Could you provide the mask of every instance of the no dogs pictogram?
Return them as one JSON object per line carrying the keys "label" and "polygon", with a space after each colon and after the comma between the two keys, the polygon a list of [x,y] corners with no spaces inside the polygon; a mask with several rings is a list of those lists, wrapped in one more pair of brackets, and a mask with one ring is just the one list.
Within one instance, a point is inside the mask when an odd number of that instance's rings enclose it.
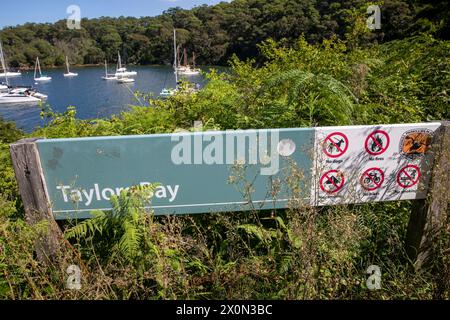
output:
{"label": "no dogs pictogram", "polygon": [[366,150],[369,154],[374,156],[383,154],[388,148],[390,143],[390,138],[387,132],[381,130],[377,130],[373,132],[366,138],[365,145]]}
{"label": "no dogs pictogram", "polygon": [[377,168],[370,168],[363,173],[360,179],[360,182],[364,189],[368,191],[373,191],[380,188],[382,185],[384,181],[384,173],[381,169]]}
{"label": "no dogs pictogram", "polygon": [[337,170],[332,170],[327,172],[321,177],[320,182],[320,186],[321,190],[327,193],[331,194],[335,193],[339,191],[343,188],[345,181],[343,173]]}
{"label": "no dogs pictogram", "polygon": [[341,156],[347,151],[348,147],[348,139],[346,135],[340,132],[335,132],[333,133],[332,133],[326,137],[323,143],[323,150],[325,154],[329,157],[333,158],[337,158]]}
{"label": "no dogs pictogram", "polygon": [[406,189],[406,188],[410,188],[417,184],[418,183],[421,176],[420,168],[414,165],[407,165],[398,172],[397,177],[397,182],[399,186]]}

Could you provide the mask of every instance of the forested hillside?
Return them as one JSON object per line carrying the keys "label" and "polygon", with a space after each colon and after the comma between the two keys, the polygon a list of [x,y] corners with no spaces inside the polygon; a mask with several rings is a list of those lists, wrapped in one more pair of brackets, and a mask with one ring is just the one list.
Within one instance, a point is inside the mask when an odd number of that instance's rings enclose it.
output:
{"label": "forested hillside", "polygon": [[40,24],[28,23],[24,25],[4,28],[1,33],[10,66],[15,68],[32,66],[38,55],[44,66],[56,66],[63,65],[66,54],[74,64],[94,64],[101,63],[106,59],[111,62],[116,60],[117,51],[121,51],[126,62],[134,64],[153,64],[170,63],[172,56],[172,28],[177,28],[180,43],[197,54],[199,64],[225,64],[234,52],[241,59],[258,56],[257,44],[269,38],[276,40],[286,39],[287,44],[293,43],[302,33],[309,43],[316,43],[336,35],[342,39],[348,38],[361,45],[376,41],[381,42],[399,39],[419,33],[425,32],[441,39],[449,39],[450,24],[449,1],[442,1],[437,4],[432,1],[411,1],[389,0],[374,2],[382,6],[382,29],[372,32],[365,28],[356,27],[365,23],[364,15],[370,2],[362,0],[332,1],[308,0],[235,0],[230,3],[224,2],[214,6],[200,6],[188,11],[178,8],[169,9],[160,16],[139,18],[127,17],[116,18],[82,19],[82,30],[68,30],[65,19],[53,24]]}

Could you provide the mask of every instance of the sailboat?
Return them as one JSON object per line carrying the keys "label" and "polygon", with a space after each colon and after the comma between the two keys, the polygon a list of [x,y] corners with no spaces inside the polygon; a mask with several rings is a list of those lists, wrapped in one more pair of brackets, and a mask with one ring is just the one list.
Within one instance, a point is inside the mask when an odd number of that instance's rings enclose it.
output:
{"label": "sailboat", "polygon": [[69,65],[68,57],[66,55],[66,65],[67,73],[64,74],[64,77],[77,77],[78,75],[78,73],[74,73],[70,72]]}
{"label": "sailboat", "polygon": [[[5,75],[6,83],[0,85],[0,104],[37,104],[43,100],[47,99],[47,96],[38,92],[30,87],[18,87],[14,88],[10,86],[7,74],[6,72]],[[6,64],[3,51],[1,40],[0,41],[0,60],[3,70],[6,70]]]}
{"label": "sailboat", "polygon": [[21,73],[19,72],[11,72],[7,70],[9,70],[8,67],[6,60],[6,59],[4,56],[4,51],[3,54],[4,66],[2,66],[3,73],[0,73],[0,77],[9,77],[7,78],[20,77],[21,75]]}
{"label": "sailboat", "polygon": [[[177,87],[178,85],[178,66],[179,68],[178,50],[176,40],[176,29],[174,29],[174,61],[173,66]],[[178,88],[173,89],[163,88],[160,94],[161,98],[167,98],[174,95],[176,93]]]}
{"label": "sailboat", "polygon": [[105,76],[101,78],[104,80],[117,80],[117,76],[116,78],[115,74],[108,74],[108,69],[107,62],[105,59]]}
{"label": "sailboat", "polygon": [[201,72],[201,70],[195,67],[195,53],[193,53],[193,57],[192,59],[193,63],[193,67],[190,66],[188,62],[188,55],[187,50],[185,47],[183,55],[184,59],[184,64],[182,67],[178,61],[177,73],[181,74],[182,75],[188,75],[186,76],[193,75],[199,75]]}
{"label": "sailboat", "polygon": [[201,70],[195,67],[195,53],[193,53],[193,67],[190,66],[187,62],[187,52],[185,48],[185,64],[184,69],[179,70],[178,73],[182,75],[199,75],[201,72]]}
{"label": "sailboat", "polygon": [[[40,65],[39,58],[37,58],[36,61],[35,65],[34,80],[37,82],[43,82],[52,80],[52,78],[48,76],[42,75],[41,67]],[[37,71],[39,71],[39,77],[37,77]]]}
{"label": "sailboat", "polygon": [[118,53],[118,65],[115,76],[119,78],[120,77],[124,78],[122,77],[136,76],[138,72],[134,71],[127,71],[127,67],[126,69],[123,65],[122,67],[122,62],[121,57],[119,51]]}

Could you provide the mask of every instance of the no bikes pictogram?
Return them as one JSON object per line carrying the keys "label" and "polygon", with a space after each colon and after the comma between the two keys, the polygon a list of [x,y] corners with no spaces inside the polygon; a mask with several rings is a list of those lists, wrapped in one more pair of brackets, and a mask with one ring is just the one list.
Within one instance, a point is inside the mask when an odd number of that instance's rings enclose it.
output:
{"label": "no bikes pictogram", "polygon": [[343,173],[337,170],[331,170],[322,175],[322,176],[320,180],[320,186],[321,190],[329,194],[331,194],[335,193],[339,191],[344,187],[345,181]]}
{"label": "no bikes pictogram", "polygon": [[380,188],[382,185],[384,181],[384,172],[379,168],[370,168],[365,171],[362,175],[360,179],[360,184],[361,182],[362,187],[368,191],[373,191]]}
{"label": "no bikes pictogram", "polygon": [[365,144],[365,148],[366,150],[369,154],[374,156],[383,154],[388,148],[390,143],[390,138],[387,132],[381,130],[377,130],[368,135],[366,139]]}
{"label": "no bikes pictogram", "polygon": [[348,139],[346,135],[340,132],[335,132],[330,134],[325,138],[325,139],[323,143],[323,150],[325,154],[329,157],[333,158],[337,158],[343,155],[347,151],[348,147]]}
{"label": "no bikes pictogram", "polygon": [[419,167],[415,165],[407,165],[400,170],[397,175],[397,182],[399,186],[406,189],[412,187],[418,183],[421,176],[421,173]]}

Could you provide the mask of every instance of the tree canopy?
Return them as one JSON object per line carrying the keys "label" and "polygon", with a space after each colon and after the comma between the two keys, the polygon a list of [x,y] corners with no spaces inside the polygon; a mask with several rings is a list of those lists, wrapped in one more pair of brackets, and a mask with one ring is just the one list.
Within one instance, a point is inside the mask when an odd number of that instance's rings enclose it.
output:
{"label": "tree canopy", "polygon": [[317,43],[335,36],[359,41],[359,45],[367,43],[389,41],[424,32],[433,34],[437,38],[449,39],[449,1],[443,1],[438,4],[428,1],[417,0],[413,1],[387,0],[380,2],[382,13],[382,29],[372,32],[368,30],[357,32],[355,26],[366,22],[368,1],[359,0],[330,1],[310,0],[235,0],[230,3],[225,2],[212,6],[205,5],[186,10],[179,8],[171,8],[159,16],[137,18],[131,17],[83,19],[81,23],[81,30],[69,30],[64,19],[55,23],[38,24],[32,23],[11,27],[5,27],[1,32],[9,65],[14,68],[32,66],[37,55],[45,66],[55,66],[62,65],[67,54],[72,64],[94,64],[116,60],[117,51],[121,52],[125,61],[131,64],[157,64],[170,63],[173,56],[172,49],[172,28],[178,29],[178,41],[191,52],[196,52],[198,63],[214,65],[226,64],[233,53],[242,59],[259,56],[257,44],[269,38],[279,41],[283,39],[287,44],[291,44],[303,34],[309,43]]}

